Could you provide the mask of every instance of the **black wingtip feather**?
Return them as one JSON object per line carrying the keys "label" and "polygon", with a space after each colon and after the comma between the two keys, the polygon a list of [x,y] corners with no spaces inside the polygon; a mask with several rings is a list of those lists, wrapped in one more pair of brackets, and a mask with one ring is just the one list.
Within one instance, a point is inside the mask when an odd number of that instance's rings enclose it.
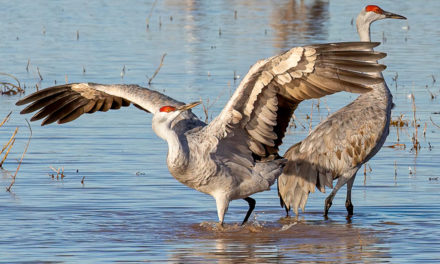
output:
{"label": "black wingtip feather", "polygon": [[47,105],[34,115],[31,119],[31,121],[34,121],[39,120],[57,111],[66,105],[82,97],[78,94],[74,94],[73,96],[68,96],[67,100],[64,97],[51,103]]}
{"label": "black wingtip feather", "polygon": [[54,102],[69,96],[73,95],[74,93],[70,91],[63,91],[65,92],[58,93],[41,98],[35,101],[23,109],[20,113],[20,114],[24,114],[31,113],[35,111],[51,104]]}
{"label": "black wingtip feather", "polygon": [[74,111],[79,108],[87,104],[88,100],[87,99],[77,98],[79,100],[73,100],[68,103],[67,103],[61,107],[57,110],[48,115],[44,121],[41,123],[45,125],[50,124],[67,116]]}
{"label": "black wingtip feather", "polygon": [[55,86],[47,88],[44,89],[31,94],[17,101],[16,104],[18,106],[33,102],[42,98],[46,97],[66,91],[71,89],[72,84],[67,84],[69,85],[63,85]]}

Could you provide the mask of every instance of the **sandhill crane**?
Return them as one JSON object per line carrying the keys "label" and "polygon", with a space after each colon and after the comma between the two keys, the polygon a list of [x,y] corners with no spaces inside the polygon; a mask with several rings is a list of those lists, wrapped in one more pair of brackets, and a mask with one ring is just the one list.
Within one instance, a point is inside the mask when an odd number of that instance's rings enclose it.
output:
{"label": "sandhill crane", "polygon": [[[304,210],[309,193],[314,192],[315,187],[323,193],[326,186],[333,189],[325,201],[324,215],[327,215],[333,199],[337,192],[343,185],[347,184],[346,208],[349,216],[353,215],[353,205],[351,201],[351,191],[356,174],[359,168],[379,151],[388,135],[392,104],[392,96],[384,80],[383,82],[372,86],[373,90],[360,96],[354,101],[331,115],[323,121],[302,141],[288,149],[284,156],[288,161],[281,176],[278,180],[278,188],[281,206],[285,207],[287,216],[291,207],[297,215],[299,206]],[[360,13],[357,18],[356,23],[360,40],[370,42],[370,26],[372,22],[386,18],[399,19],[406,19],[405,17],[385,11],[375,5],[368,5]],[[381,71],[373,74],[378,77],[383,77]],[[338,179],[335,187],[333,188],[334,179]]]}
{"label": "sandhill crane", "polygon": [[75,83],[50,87],[36,92],[18,101],[17,105],[30,104],[20,112],[24,114],[39,110],[30,120],[34,121],[44,118],[42,126],[56,121],[61,124],[72,121],[85,113],[115,109],[132,104],[153,114],[152,125],[154,132],[168,143],[167,164],[170,172],[177,180],[191,188],[213,196],[216,202],[219,224],[223,225],[225,214],[231,200],[242,199],[248,201],[249,207],[242,224],[246,223],[255,206],[255,200],[248,196],[255,193],[268,190],[282,172],[286,160],[278,156],[278,148],[281,144],[293,112],[301,101],[343,91],[362,93],[372,91],[372,85],[383,82],[382,76],[372,76],[369,72],[381,72],[386,66],[376,63],[377,59],[383,58],[387,54],[370,51],[380,43],[346,42],[295,47],[284,53],[258,62],[252,66],[220,114],[208,124],[201,121],[189,110],[200,103],[184,104],[158,92],[135,85]]}

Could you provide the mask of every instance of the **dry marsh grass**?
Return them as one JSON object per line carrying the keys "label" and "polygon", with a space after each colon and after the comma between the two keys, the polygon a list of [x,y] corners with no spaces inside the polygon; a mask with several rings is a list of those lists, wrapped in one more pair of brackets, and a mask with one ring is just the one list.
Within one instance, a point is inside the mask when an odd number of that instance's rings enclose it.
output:
{"label": "dry marsh grass", "polygon": [[[3,156],[0,162],[0,168],[3,168],[3,165],[7,158],[16,140],[16,136],[18,132],[19,128],[17,127],[16,127],[9,140],[4,144],[0,153],[0,155],[3,155]],[[14,174],[12,175],[11,176],[11,181],[8,187],[6,187],[6,191],[11,192],[11,188],[12,188],[16,180],[17,175],[20,168],[25,155],[28,149],[32,136],[32,130],[30,125],[28,121],[26,120],[28,127],[30,131],[30,135],[28,139],[27,143],[19,161],[16,169]],[[0,124],[0,128],[8,121],[10,117],[12,112],[10,112],[3,120]],[[3,153],[3,152],[5,152],[4,156]]]}
{"label": "dry marsh grass", "polygon": [[0,95],[13,95],[20,94],[24,93],[24,89],[21,85],[20,81],[14,76],[10,74],[6,73],[0,73],[0,76],[4,76],[8,78],[6,79],[10,79],[14,80],[14,82],[8,81],[0,81]]}

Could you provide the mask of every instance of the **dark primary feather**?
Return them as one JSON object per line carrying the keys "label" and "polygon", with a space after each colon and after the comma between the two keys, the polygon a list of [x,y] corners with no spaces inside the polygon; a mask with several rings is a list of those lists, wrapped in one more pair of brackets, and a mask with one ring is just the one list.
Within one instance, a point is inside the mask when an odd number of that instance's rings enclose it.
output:
{"label": "dark primary feather", "polygon": [[368,85],[372,85],[377,84],[383,81],[383,79],[379,77],[372,77],[369,75],[364,73],[349,71],[343,69],[331,68],[317,68],[316,70],[316,74],[322,77],[331,79],[335,79],[344,81],[352,83],[353,85],[362,84],[366,86]]}
{"label": "dark primary feather", "polygon": [[322,55],[321,56],[325,59],[348,59],[366,61],[376,61],[386,57],[386,53],[374,51],[372,52],[366,53],[362,51],[329,51]]}
{"label": "dark primary feather", "polygon": [[87,100],[83,98],[75,98],[75,100],[71,100],[73,101],[67,103],[56,111],[53,112],[49,115],[47,117],[42,123],[42,125],[44,125],[52,123],[65,117],[69,115],[77,109],[84,106],[88,103],[88,100]]}
{"label": "dark primary feather", "polygon": [[20,106],[31,102],[39,100],[43,98],[46,98],[52,95],[60,93],[65,91],[69,91],[70,90],[68,86],[66,85],[60,85],[58,86],[50,87],[36,92],[29,95],[16,102],[16,105]]}
{"label": "dark primary feather", "polygon": [[60,98],[60,99],[49,104],[44,105],[44,107],[31,118],[31,121],[34,121],[39,120],[57,111],[67,104],[82,97],[78,94],[70,94],[70,93],[66,95]]}
{"label": "dark primary feather", "polygon": [[[36,100],[21,111],[20,114],[25,114],[33,112],[37,110],[53,103],[65,97],[67,97],[74,94],[75,93],[63,92],[64,93],[58,92],[59,93],[49,94],[45,97],[40,98],[42,99]],[[18,101],[21,102],[21,101],[22,100]]]}
{"label": "dark primary feather", "polygon": [[382,71],[386,69],[386,66],[381,64],[377,64],[372,62],[366,62],[362,61],[350,60],[343,58],[337,58],[331,59],[327,58],[323,59],[318,63],[320,64],[316,66],[323,67],[327,67],[341,69],[356,72],[356,71],[361,72],[375,72]]}

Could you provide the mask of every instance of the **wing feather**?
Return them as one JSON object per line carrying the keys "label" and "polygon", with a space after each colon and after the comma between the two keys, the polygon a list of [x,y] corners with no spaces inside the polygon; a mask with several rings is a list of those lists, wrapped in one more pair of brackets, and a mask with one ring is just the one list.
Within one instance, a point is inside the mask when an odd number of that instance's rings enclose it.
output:
{"label": "wing feather", "polygon": [[67,96],[72,95],[75,93],[65,92],[61,93],[49,94],[45,97],[43,97],[40,99],[38,99],[23,109],[20,113],[21,114],[25,114],[33,112],[37,110],[53,103]]}
{"label": "wing feather", "polygon": [[89,101],[83,108],[83,114],[84,112],[87,113],[91,113],[91,112],[94,108],[96,104],[96,101],[89,100]]}
{"label": "wing feather", "polygon": [[70,91],[69,87],[64,85],[60,85],[62,86],[56,86],[44,89],[36,92],[20,100],[15,104],[19,106],[30,103],[30,102],[37,101],[43,98],[47,98],[53,95],[61,93],[66,91]]}
{"label": "wing feather", "polygon": [[58,123],[61,124],[67,123],[72,121],[80,117],[86,110],[86,106],[82,107],[79,107],[74,110],[65,116],[63,118],[59,119]]}
{"label": "wing feather", "polygon": [[57,100],[45,106],[31,118],[31,121],[34,121],[39,120],[57,111],[64,106],[69,103],[73,101],[81,98],[81,96],[77,94],[73,94],[73,95],[69,93],[70,94],[65,94],[64,96]]}
{"label": "wing feather", "polygon": [[319,63],[319,67],[324,67],[322,68],[331,67],[336,67],[339,69],[351,71],[364,72],[375,72],[382,71],[387,68],[386,67],[385,65],[379,64],[372,62],[355,61],[351,60],[331,59],[323,57],[320,61]]}
{"label": "wing feather", "polygon": [[120,97],[114,97],[113,100],[112,104],[110,108],[113,109],[120,109],[122,106],[122,100],[124,100]]}
{"label": "wing feather", "polygon": [[106,97],[104,100],[104,101],[101,108],[98,110],[104,112],[108,111],[111,107],[113,102],[113,98],[111,97]]}
{"label": "wing feather", "polygon": [[62,119],[78,108],[85,106],[88,102],[87,99],[81,98],[74,98],[79,100],[73,100],[68,103],[65,104],[57,110],[53,112],[50,113],[42,123],[42,125],[44,125],[52,123],[58,120]]}
{"label": "wing feather", "polygon": [[329,68],[319,68],[315,71],[317,75],[325,78],[335,79],[344,81],[355,84],[360,83],[361,83],[365,85],[372,85],[380,83],[384,80],[382,78],[376,77],[372,78],[370,75],[363,73],[349,71],[341,69]]}
{"label": "wing feather", "polygon": [[385,57],[387,53],[378,52],[372,51],[374,52],[366,53],[362,51],[329,51],[331,52],[326,52],[325,55],[321,55],[324,59],[328,59],[347,60],[351,60],[372,61],[376,61],[381,59]]}
{"label": "wing feather", "polygon": [[85,111],[85,112],[90,113],[94,113],[98,111],[100,111],[101,108],[104,103],[105,99],[97,99],[96,101],[92,100],[92,102],[95,102],[95,104],[93,108],[89,111]]}

